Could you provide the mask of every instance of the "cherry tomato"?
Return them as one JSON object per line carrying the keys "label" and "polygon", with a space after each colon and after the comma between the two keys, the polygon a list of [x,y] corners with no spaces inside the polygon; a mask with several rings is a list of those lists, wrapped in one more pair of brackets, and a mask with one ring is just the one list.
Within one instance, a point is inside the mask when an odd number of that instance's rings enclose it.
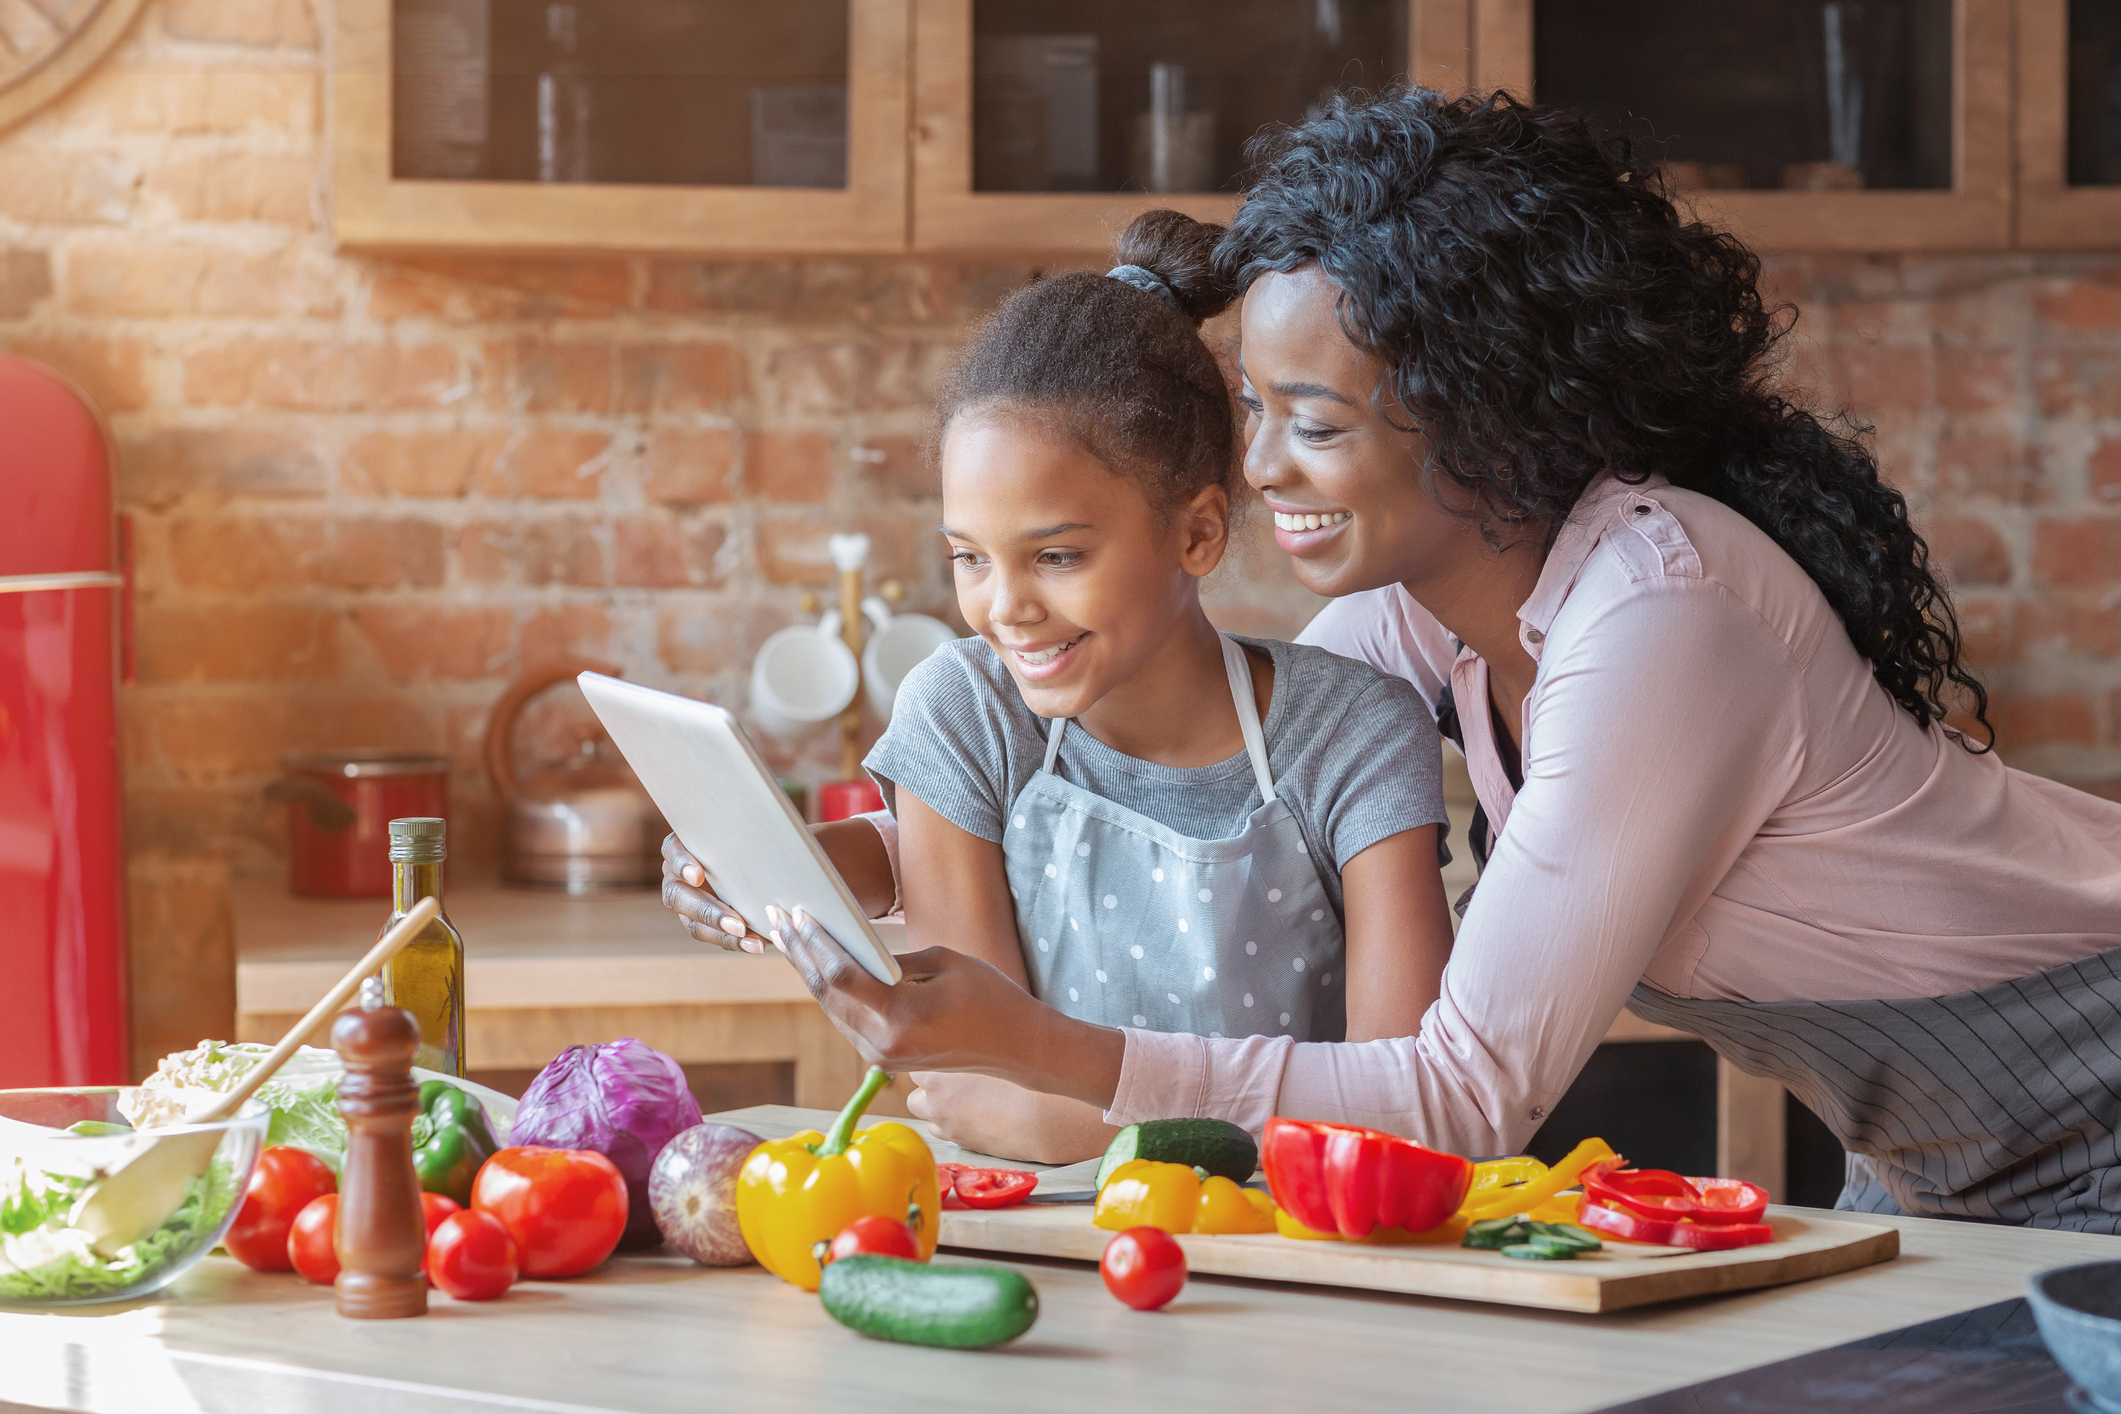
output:
{"label": "cherry tomato", "polygon": [[1014,1206],[1025,1201],[1037,1185],[1038,1178],[1035,1172],[1005,1169],[961,1168],[954,1178],[953,1192],[966,1206],[975,1209],[992,1209]]}
{"label": "cherry tomato", "polygon": [[432,1232],[425,1264],[434,1285],[459,1301],[491,1300],[503,1294],[518,1278],[518,1248],[505,1226],[491,1212],[458,1210],[443,1217]]}
{"label": "cherry tomato", "polygon": [[1170,1302],[1186,1284],[1188,1273],[1183,1251],[1171,1235],[1156,1227],[1138,1226],[1119,1233],[1105,1247],[1099,1266],[1108,1290],[1122,1302],[1138,1310],[1154,1310]]}
{"label": "cherry tomato", "polygon": [[305,1150],[277,1145],[264,1150],[256,1160],[239,1214],[223,1240],[228,1252],[251,1269],[263,1271],[290,1271],[289,1236],[293,1221],[314,1198],[336,1192],[336,1177],[328,1165]]}
{"label": "cherry tomato", "polygon": [[523,1278],[559,1278],[577,1275],[598,1265],[614,1250],[627,1222],[628,1198],[624,1176],[605,1155],[592,1151],[531,1146],[502,1149],[485,1162],[474,1181],[471,1208],[493,1214],[513,1237]]}
{"label": "cherry tomato", "polygon": [[[427,1237],[430,1241],[441,1222],[450,1215],[464,1210],[455,1200],[447,1196],[423,1191],[421,1197],[423,1215]],[[426,1254],[423,1247],[422,1272],[426,1274]]]}
{"label": "cherry tomato", "polygon": [[831,1241],[826,1261],[858,1254],[871,1254],[895,1257],[913,1261],[926,1261],[912,1232],[904,1222],[886,1216],[868,1215],[854,1219]]}
{"label": "cherry tomato", "polygon": [[332,1193],[313,1198],[299,1213],[291,1226],[287,1242],[287,1250],[293,1269],[313,1284],[332,1285],[341,1268],[335,1249],[334,1234],[339,1195]]}

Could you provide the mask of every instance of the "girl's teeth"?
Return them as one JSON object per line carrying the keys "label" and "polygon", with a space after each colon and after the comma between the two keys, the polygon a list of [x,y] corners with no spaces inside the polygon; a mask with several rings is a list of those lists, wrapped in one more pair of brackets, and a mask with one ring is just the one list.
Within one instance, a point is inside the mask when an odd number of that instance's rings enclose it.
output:
{"label": "girl's teeth", "polygon": [[1072,639],[1062,645],[1034,652],[1018,652],[1017,656],[1024,662],[1034,666],[1046,664],[1052,661],[1077,641]]}
{"label": "girl's teeth", "polygon": [[1274,513],[1274,522],[1277,529],[1293,531],[1315,530],[1330,527],[1350,518],[1351,512],[1338,511],[1320,514],[1304,514]]}

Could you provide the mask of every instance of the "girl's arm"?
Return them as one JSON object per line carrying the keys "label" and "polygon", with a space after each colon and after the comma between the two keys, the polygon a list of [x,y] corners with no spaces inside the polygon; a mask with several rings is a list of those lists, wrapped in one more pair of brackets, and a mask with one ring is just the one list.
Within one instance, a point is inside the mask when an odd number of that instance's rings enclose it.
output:
{"label": "girl's arm", "polygon": [[[1001,846],[958,827],[902,787],[897,791],[902,896],[909,942],[917,946],[943,946],[986,961],[1028,992],[1028,982]],[[1105,1124],[1097,1107],[1064,1097],[1038,1094],[987,1076],[916,1072],[908,1107],[915,1116],[929,1120],[939,1136],[978,1152],[1033,1162],[1070,1162],[1101,1153],[1117,1130]]]}
{"label": "girl's arm", "polygon": [[1431,825],[1393,835],[1365,848],[1348,860],[1342,871],[1346,929],[1347,1042],[1417,1035],[1423,1018],[1440,993],[1443,970],[1451,955],[1452,931],[1438,860],[1438,826]]}

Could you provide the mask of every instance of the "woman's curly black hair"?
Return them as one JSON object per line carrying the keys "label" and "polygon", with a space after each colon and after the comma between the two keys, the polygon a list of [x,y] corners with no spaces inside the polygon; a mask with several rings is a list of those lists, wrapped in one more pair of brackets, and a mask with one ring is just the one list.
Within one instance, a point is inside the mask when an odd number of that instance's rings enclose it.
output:
{"label": "woman's curly black hair", "polygon": [[1883,688],[1924,727],[1946,716],[1956,686],[1985,727],[1987,693],[1963,665],[1957,619],[1899,492],[1881,480],[1875,460],[1846,419],[1823,420],[1772,389],[1770,353],[1792,323],[1789,311],[1765,306],[1758,288],[1760,260],[1730,235],[1682,216],[1625,139],[1601,139],[1577,113],[1530,106],[1502,93],[1451,98],[1416,89],[1373,100],[1337,98],[1318,117],[1259,139],[1260,174],[1217,250],[1217,264],[1241,290],[1262,274],[1316,264],[1340,290],[1341,317],[1351,339],[1390,366],[1393,392],[1429,443],[1425,481],[1459,487],[1493,528],[1544,524],[1551,539],[1592,480],[1607,471],[1634,485],[1656,474],[1731,506],[1773,538],[1817,583]]}

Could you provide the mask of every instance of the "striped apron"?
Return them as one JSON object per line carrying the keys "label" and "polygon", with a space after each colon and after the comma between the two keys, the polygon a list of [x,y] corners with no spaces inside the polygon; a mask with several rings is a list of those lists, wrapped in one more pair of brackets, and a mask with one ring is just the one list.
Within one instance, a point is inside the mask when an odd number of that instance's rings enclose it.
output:
{"label": "striped apron", "polygon": [[1847,1152],[1846,1181],[1837,1208],[2121,1234],[2121,948],[2015,980],[1936,998],[1758,1003],[1678,998],[1638,983],[1628,1009],[1646,1020],[1696,1034],[1739,1069],[1779,1081],[1837,1134]]}

